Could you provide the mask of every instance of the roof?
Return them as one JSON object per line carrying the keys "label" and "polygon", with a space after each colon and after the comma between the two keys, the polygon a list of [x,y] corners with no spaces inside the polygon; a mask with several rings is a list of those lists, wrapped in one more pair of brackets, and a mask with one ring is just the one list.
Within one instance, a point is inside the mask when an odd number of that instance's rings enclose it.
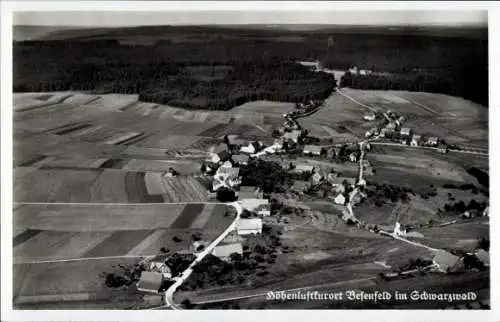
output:
{"label": "roof", "polygon": [[419,140],[421,137],[421,135],[414,134],[412,137],[413,140]]}
{"label": "roof", "polygon": [[258,218],[252,218],[248,219],[239,219],[236,225],[237,230],[256,230],[254,229],[261,230],[262,228],[262,219]]}
{"label": "roof", "polygon": [[237,135],[228,135],[228,138],[229,144],[234,145],[245,145],[247,142],[248,141],[243,139],[237,138]]}
{"label": "roof", "polygon": [[304,172],[308,171],[312,171],[314,170],[314,166],[313,165],[305,164],[296,164],[294,170],[296,171],[300,171]]}
{"label": "roof", "polygon": [[215,247],[212,253],[215,256],[225,258],[223,257],[228,257],[233,253],[243,254],[243,248],[241,243],[233,243],[231,244],[221,245]]}
{"label": "roof", "polygon": [[163,276],[162,274],[157,272],[143,271],[141,275],[140,279],[137,285],[138,288],[143,289],[149,290],[157,292],[160,288],[163,281]]}
{"label": "roof", "polygon": [[490,257],[489,252],[486,251],[482,249],[478,251],[475,254],[478,259],[486,265],[490,265]]}
{"label": "roof", "polygon": [[242,154],[237,154],[239,155],[233,155],[232,158],[233,161],[240,163],[248,162],[250,156]]}
{"label": "roof", "polygon": [[404,127],[403,129],[402,127],[400,132],[403,133],[408,133],[408,135],[411,131],[411,129],[407,127]]}
{"label": "roof", "polygon": [[221,143],[217,145],[212,147],[211,152],[217,154],[218,154],[225,151],[226,153],[228,150],[227,145],[223,143]]}
{"label": "roof", "polygon": [[394,123],[389,123],[387,126],[388,129],[392,129],[396,128],[396,124]]}
{"label": "roof", "polygon": [[306,152],[317,153],[321,153],[322,148],[320,146],[310,145],[305,145],[303,151]]}
{"label": "roof", "polygon": [[[266,199],[259,199],[254,197],[252,198],[244,199],[240,201],[242,207],[250,211],[254,211],[255,210],[260,206],[269,204],[269,201]],[[241,195],[240,198],[241,200]]]}
{"label": "roof", "polygon": [[295,130],[291,131],[293,132],[285,132],[283,136],[284,139],[288,139],[297,140],[301,133],[301,131]]}
{"label": "roof", "polygon": [[258,189],[254,186],[240,186],[240,189],[238,195],[240,199],[251,198],[255,198],[256,194],[256,189]]}
{"label": "roof", "polygon": [[436,141],[437,143],[438,139],[437,137],[436,137],[429,137],[427,141]]}
{"label": "roof", "polygon": [[442,269],[446,270],[456,265],[459,260],[459,257],[451,254],[445,251],[438,251],[435,256],[434,260]]}
{"label": "roof", "polygon": [[219,170],[218,168],[217,173],[222,174],[220,173],[228,174],[228,178],[234,178],[238,177],[240,168],[236,167],[230,167],[232,168],[226,167],[219,167]]}

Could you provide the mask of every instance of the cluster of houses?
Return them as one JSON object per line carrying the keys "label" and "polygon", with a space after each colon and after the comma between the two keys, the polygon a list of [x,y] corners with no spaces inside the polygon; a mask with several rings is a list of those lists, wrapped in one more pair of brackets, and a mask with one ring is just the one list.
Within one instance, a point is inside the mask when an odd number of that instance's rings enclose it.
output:
{"label": "cluster of houses", "polygon": [[372,71],[370,70],[363,69],[359,69],[355,66],[356,67],[349,68],[348,71],[350,74],[357,75],[367,75],[372,74]]}
{"label": "cluster of houses", "polygon": [[[421,146],[437,147],[439,152],[443,153],[447,153],[447,148],[436,136],[431,136],[424,139],[422,135],[414,134],[411,128],[402,126],[406,120],[405,120],[404,116],[399,116],[394,112],[389,109],[386,113],[382,113],[386,120],[386,123],[381,127],[373,127],[366,131],[365,136],[367,138],[377,136],[400,141],[401,144],[409,145],[414,147]],[[362,118],[366,121],[373,121],[379,118],[380,115],[373,113],[368,113]]]}

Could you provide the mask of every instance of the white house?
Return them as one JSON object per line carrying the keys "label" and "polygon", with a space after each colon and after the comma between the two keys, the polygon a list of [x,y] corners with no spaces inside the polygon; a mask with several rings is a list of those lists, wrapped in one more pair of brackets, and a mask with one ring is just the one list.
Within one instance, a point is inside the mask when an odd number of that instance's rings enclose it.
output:
{"label": "white house", "polygon": [[317,172],[316,172],[311,176],[311,180],[313,184],[318,184],[322,181],[323,177],[322,175]]}
{"label": "white house", "polygon": [[369,113],[371,114],[365,114],[363,118],[364,120],[369,121],[374,121],[376,119],[376,115],[373,113]]}
{"label": "white house", "polygon": [[313,155],[317,156],[321,155],[321,150],[323,149],[319,146],[311,145],[305,145],[303,150],[303,154],[308,155]]}
{"label": "white house", "polygon": [[225,261],[230,261],[230,258],[231,254],[236,253],[242,255],[243,253],[243,248],[241,243],[231,243],[233,244],[228,244],[216,246],[212,252],[213,255]]}
{"label": "white house", "polygon": [[396,222],[394,229],[394,234],[397,236],[405,236],[406,234],[406,230],[401,228],[401,226],[399,222]]}
{"label": "white house", "polygon": [[249,154],[253,154],[255,153],[257,149],[255,143],[250,143],[246,146],[241,147],[240,152]]}
{"label": "white house", "polygon": [[213,191],[217,191],[219,188],[226,187],[233,187],[237,186],[241,183],[241,179],[239,176],[239,168],[219,167],[216,173],[213,178],[213,182],[212,187]]}
{"label": "white house", "polygon": [[411,134],[411,129],[407,127],[403,127],[405,128],[401,128],[400,133],[403,136],[409,137]]}
{"label": "white house", "polygon": [[242,199],[239,201],[243,209],[245,209],[251,212],[256,212],[257,209],[261,206],[265,205],[269,205],[269,200],[265,199],[260,199],[253,197],[255,198],[248,198]]}
{"label": "white house", "polygon": [[349,155],[349,160],[352,162],[356,162],[357,160],[356,152],[354,152]]}
{"label": "white house", "polygon": [[345,195],[344,197],[343,193],[339,193],[335,198],[334,201],[336,204],[343,205],[345,204],[346,200]]}
{"label": "white house", "polygon": [[421,136],[419,135],[413,135],[410,145],[413,146],[419,146],[420,144]]}
{"label": "white house", "polygon": [[438,138],[436,137],[429,137],[427,141],[426,142],[427,145],[432,146],[436,146],[438,143]]}
{"label": "white house", "polygon": [[292,140],[295,143],[297,143],[299,138],[301,135],[301,131],[299,130],[294,130],[290,132],[285,132],[283,136],[282,137],[284,141]]}
{"label": "white house", "polygon": [[395,130],[397,126],[396,123],[392,122],[386,125],[387,130],[388,129],[391,130]]}
{"label": "white house", "polygon": [[249,219],[239,219],[237,223],[236,224],[236,228],[238,235],[248,235],[252,234],[254,235],[261,234],[262,232],[262,228],[263,224],[261,218],[253,218]]}
{"label": "white house", "polygon": [[314,167],[313,165],[305,164],[297,164],[293,170],[295,172],[301,173],[306,172],[313,172],[315,168]]}
{"label": "white house", "polygon": [[157,272],[143,271],[141,274],[140,279],[136,285],[137,286],[137,290],[145,292],[154,293],[158,293],[164,281],[164,278],[162,274]]}

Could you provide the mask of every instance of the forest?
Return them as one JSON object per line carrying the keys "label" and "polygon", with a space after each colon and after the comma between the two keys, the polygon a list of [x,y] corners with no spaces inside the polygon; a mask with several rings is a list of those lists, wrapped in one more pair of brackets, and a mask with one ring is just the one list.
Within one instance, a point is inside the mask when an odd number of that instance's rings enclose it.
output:
{"label": "forest", "polygon": [[[202,32],[163,26],[142,31],[150,45],[141,45],[139,31],[132,29],[104,35],[63,40],[20,41],[13,44],[14,69],[13,78],[15,92],[31,92],[76,90],[100,93],[116,93],[139,94],[140,100],[194,109],[226,110],[250,100],[265,99],[298,102],[308,99],[322,99],[329,95],[336,84],[331,74],[312,72],[294,62],[298,60],[319,60],[328,68],[343,70],[353,67],[372,70],[373,74],[368,77],[347,74],[342,80],[342,86],[369,89],[395,89],[441,93],[463,97],[488,106],[488,40],[483,38],[472,39],[415,35],[367,34],[341,34],[314,32],[279,34],[263,30],[239,32],[207,27]],[[326,46],[331,36],[333,45]]]}

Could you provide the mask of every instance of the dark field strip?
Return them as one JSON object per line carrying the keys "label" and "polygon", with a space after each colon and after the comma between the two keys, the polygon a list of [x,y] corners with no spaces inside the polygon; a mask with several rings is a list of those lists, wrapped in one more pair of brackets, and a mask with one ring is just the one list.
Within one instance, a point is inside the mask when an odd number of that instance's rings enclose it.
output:
{"label": "dark field strip", "polygon": [[204,206],[204,204],[187,204],[180,215],[175,220],[170,227],[170,229],[188,229],[194,221],[203,210]]}
{"label": "dark field strip", "polygon": [[122,167],[130,160],[122,159],[109,159],[103,163],[99,168],[104,169],[122,169]]}
{"label": "dark field strip", "polygon": [[214,137],[220,136],[219,132],[224,131],[224,130],[227,125],[225,124],[218,124],[214,126],[213,127],[203,131],[202,132],[197,134],[197,136]]}
{"label": "dark field strip", "polygon": [[13,247],[15,247],[23,243],[42,232],[42,230],[33,229],[29,229],[17,235],[13,238]]}
{"label": "dark field strip", "polygon": [[28,160],[24,162],[17,163],[17,165],[15,162],[15,166],[20,167],[25,167],[32,166],[32,165],[45,159],[47,157],[45,156],[40,156],[38,155],[34,157],[33,158]]}
{"label": "dark field strip", "polygon": [[159,195],[149,195],[147,189],[144,179],[146,174],[143,172],[128,172],[125,176],[125,187],[127,194],[129,202],[134,203],[163,203],[164,201],[163,196]]}
{"label": "dark field strip", "polygon": [[118,256],[125,255],[154,231],[150,230],[135,230],[130,231],[117,231],[86,253],[81,257],[90,257],[113,256]]}
{"label": "dark field strip", "polygon": [[94,98],[92,98],[92,99],[88,101],[84,104],[82,105],[87,105],[92,103],[102,98],[98,96]]}
{"label": "dark field strip", "polygon": [[114,145],[123,145],[128,146],[132,144],[138,143],[138,142],[142,141],[151,135],[150,133],[143,133],[139,135],[123,141],[116,144]]}
{"label": "dark field strip", "polygon": [[69,133],[84,129],[91,127],[91,124],[76,124],[60,130],[54,132],[55,134],[60,135],[68,134]]}

